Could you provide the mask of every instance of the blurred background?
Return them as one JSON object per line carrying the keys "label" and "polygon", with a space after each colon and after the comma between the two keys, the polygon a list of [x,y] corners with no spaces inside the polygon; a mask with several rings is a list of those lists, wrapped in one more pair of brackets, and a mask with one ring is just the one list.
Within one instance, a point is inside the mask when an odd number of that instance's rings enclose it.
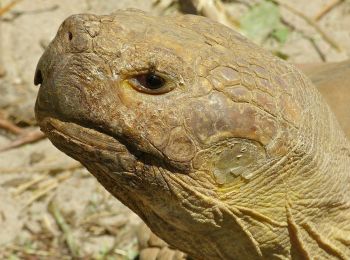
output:
{"label": "blurred background", "polygon": [[33,109],[38,88],[33,85],[34,72],[38,60],[47,45],[54,36],[61,22],[70,14],[81,13],[108,14],[114,10],[131,7],[141,9],[156,14],[188,13],[202,15],[218,21],[238,31],[281,58],[297,64],[339,61],[348,59],[350,55],[350,0],[296,0],[292,1],[280,0],[126,0],[0,0],[0,259],[135,259],[138,254],[138,242],[136,234],[140,222],[139,218],[119,202],[111,197],[81,165],[58,151],[42,135],[36,126]]}

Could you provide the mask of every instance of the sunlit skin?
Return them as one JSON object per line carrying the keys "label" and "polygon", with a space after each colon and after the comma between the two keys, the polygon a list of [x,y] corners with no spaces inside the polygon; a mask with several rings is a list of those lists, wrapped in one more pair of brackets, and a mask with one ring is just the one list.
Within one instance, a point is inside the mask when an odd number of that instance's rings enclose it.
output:
{"label": "sunlit skin", "polygon": [[310,81],[293,66],[271,55],[228,28],[202,17],[192,16],[177,16],[155,17],[139,11],[127,10],[104,16],[90,15],[74,15],[64,20],[56,36],[39,61],[35,79],[35,84],[41,84],[36,105],[36,117],[41,127],[55,146],[84,165],[108,191],[139,215],[154,232],[171,245],[187,253],[194,259],[303,259],[317,257],[321,259],[345,259],[350,257],[350,189],[350,145],[329,108]]}

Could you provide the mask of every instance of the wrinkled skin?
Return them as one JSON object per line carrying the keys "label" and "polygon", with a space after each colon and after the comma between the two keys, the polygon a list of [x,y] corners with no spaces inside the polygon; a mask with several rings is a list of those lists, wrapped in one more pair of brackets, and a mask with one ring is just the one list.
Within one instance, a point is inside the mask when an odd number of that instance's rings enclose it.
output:
{"label": "wrinkled skin", "polygon": [[[65,20],[39,62],[35,80],[37,84],[41,83],[36,105],[36,115],[41,128],[58,148],[84,165],[108,191],[139,215],[156,234],[173,246],[183,250],[195,259],[304,259],[309,257],[323,259],[345,259],[350,257],[350,171],[350,145],[328,106],[309,80],[294,67],[271,55],[228,28],[202,17],[184,16],[153,17],[139,11],[125,10],[107,16],[85,15],[74,15]],[[151,71],[165,78],[164,94],[144,93],[129,83],[134,79]]]}

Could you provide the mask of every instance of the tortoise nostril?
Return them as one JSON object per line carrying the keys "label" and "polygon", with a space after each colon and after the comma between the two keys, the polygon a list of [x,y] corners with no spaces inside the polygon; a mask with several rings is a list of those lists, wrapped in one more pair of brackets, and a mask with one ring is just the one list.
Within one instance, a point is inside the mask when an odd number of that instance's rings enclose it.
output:
{"label": "tortoise nostril", "polygon": [[36,85],[42,84],[43,79],[41,70],[39,69],[37,69],[35,73],[34,82],[35,86]]}

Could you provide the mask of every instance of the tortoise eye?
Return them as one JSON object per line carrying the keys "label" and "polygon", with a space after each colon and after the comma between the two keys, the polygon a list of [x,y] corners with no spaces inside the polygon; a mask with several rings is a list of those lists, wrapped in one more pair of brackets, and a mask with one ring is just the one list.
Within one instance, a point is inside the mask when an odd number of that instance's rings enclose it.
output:
{"label": "tortoise eye", "polygon": [[142,74],[135,77],[136,80],[145,88],[152,90],[154,90],[162,88],[165,84],[165,79],[160,76],[155,74],[156,73],[148,73],[146,74]]}
{"label": "tortoise eye", "polygon": [[169,80],[155,72],[149,72],[145,73],[136,75],[131,78],[128,79],[129,84],[138,91],[150,94],[162,94],[168,92],[174,88]]}

